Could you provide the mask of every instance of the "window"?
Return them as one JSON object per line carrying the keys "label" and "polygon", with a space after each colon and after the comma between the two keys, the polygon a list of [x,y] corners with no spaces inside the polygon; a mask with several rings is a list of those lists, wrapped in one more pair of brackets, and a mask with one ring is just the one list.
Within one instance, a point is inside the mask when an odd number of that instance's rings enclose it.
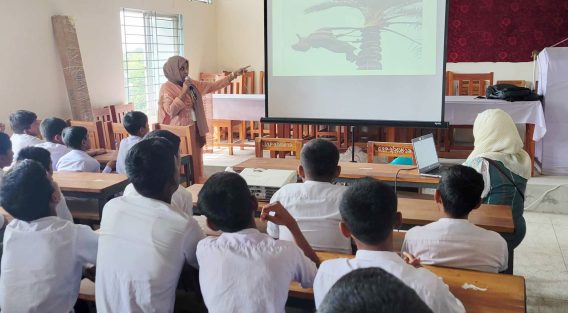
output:
{"label": "window", "polygon": [[168,58],[175,55],[183,55],[183,23],[181,15],[168,15],[152,12],[128,9],[122,9],[121,14],[122,42],[123,52],[123,63],[125,90],[128,101],[134,104],[135,109],[146,113],[152,121],[156,120],[159,91],[161,84],[166,81],[162,68]]}

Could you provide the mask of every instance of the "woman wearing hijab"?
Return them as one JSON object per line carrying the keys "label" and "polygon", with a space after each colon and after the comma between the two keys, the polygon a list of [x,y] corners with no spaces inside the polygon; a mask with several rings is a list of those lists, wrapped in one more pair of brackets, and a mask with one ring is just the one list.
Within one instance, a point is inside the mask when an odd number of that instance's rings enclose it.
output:
{"label": "woman wearing hijab", "polygon": [[[188,76],[188,60],[180,56],[174,56],[169,58],[162,68],[168,81],[163,84],[160,89],[158,108],[158,122],[162,124],[181,126],[187,126],[195,123],[197,129],[199,148],[194,153],[201,156],[201,147],[205,146],[205,137],[209,130],[206,119],[202,98],[203,95],[214,92],[227,86],[237,77],[244,73],[248,66],[233,72],[221,80],[214,82],[205,82],[192,79]],[[199,169],[196,169],[196,175],[202,173],[202,162]],[[196,180],[201,180],[201,177],[196,177]],[[196,159],[203,160],[200,156]]]}
{"label": "woman wearing hijab", "polygon": [[[474,144],[474,149],[464,164],[477,170],[484,177],[485,187],[482,195],[483,203],[490,204],[511,205],[515,230],[513,234],[503,236],[507,242],[510,252],[522,242],[526,232],[526,225],[523,217],[524,207],[524,198],[527,182],[531,175],[531,161],[527,152],[523,150],[523,143],[512,119],[507,113],[500,109],[491,109],[478,114],[473,126]],[[512,259],[509,259],[509,269],[512,269]]]}

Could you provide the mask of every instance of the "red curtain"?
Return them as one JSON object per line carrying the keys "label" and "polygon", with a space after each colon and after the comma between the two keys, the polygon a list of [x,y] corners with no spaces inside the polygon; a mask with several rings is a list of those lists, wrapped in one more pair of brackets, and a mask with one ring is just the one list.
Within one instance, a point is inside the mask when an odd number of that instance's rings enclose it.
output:
{"label": "red curtain", "polygon": [[[541,50],[562,40],[568,36],[568,0],[450,0],[448,27],[448,62],[523,62],[532,60],[531,54],[533,50]],[[567,42],[560,46],[568,46]]]}

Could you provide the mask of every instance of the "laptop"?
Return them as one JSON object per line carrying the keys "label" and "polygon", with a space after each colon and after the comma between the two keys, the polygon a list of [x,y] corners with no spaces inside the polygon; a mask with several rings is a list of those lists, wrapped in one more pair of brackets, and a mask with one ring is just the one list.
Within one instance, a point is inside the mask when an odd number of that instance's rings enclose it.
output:
{"label": "laptop", "polygon": [[420,175],[424,176],[435,177],[440,177],[443,170],[450,166],[448,165],[442,165],[439,161],[437,153],[433,135],[431,133],[426,135],[412,139],[412,143],[415,157],[418,168]]}

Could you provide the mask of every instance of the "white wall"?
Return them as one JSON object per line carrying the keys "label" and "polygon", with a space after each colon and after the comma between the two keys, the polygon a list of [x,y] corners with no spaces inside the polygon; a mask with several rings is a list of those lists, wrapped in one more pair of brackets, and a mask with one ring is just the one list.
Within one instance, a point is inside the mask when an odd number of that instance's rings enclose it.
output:
{"label": "white wall", "polygon": [[190,74],[195,76],[201,71],[215,71],[217,67],[217,51],[215,6],[183,0],[18,0],[16,1],[0,1],[0,25],[2,45],[0,52],[0,122],[7,123],[9,113],[19,109],[26,109],[36,112],[40,118],[51,116],[70,117],[70,109],[61,66],[53,35],[51,20],[51,15],[67,15],[74,18],[80,46],[92,107],[121,103],[125,102],[122,62],[120,11],[123,7],[136,9],[153,10],[163,13],[178,13],[184,16],[185,55],[190,61]]}

